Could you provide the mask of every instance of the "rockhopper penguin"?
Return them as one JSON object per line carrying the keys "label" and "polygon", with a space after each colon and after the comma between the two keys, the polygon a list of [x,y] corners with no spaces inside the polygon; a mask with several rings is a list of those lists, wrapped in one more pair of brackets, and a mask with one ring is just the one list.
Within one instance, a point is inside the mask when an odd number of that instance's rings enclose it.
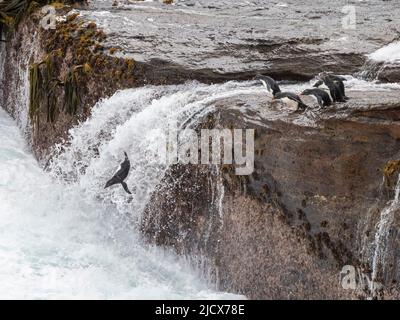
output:
{"label": "rockhopper penguin", "polygon": [[132,194],[129,190],[127,185],[124,181],[127,177],[129,173],[130,169],[130,162],[126,153],[127,152],[124,152],[125,156],[125,160],[121,163],[119,168],[112,178],[106,183],[105,188],[105,189],[116,184],[121,184],[124,189],[128,194]]}

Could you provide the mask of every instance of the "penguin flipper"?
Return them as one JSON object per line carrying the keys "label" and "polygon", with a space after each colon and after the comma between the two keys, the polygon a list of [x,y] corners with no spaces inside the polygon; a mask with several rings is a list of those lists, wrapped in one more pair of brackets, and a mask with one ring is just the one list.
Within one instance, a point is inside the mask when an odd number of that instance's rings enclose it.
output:
{"label": "penguin flipper", "polygon": [[123,180],[121,183],[124,189],[128,194],[132,194],[129,190],[127,185]]}
{"label": "penguin flipper", "polygon": [[323,84],[323,81],[322,80],[318,80],[313,86],[313,87],[318,88]]}
{"label": "penguin flipper", "polygon": [[321,97],[317,95],[318,96],[316,96],[319,107],[323,107],[324,106],[324,102],[322,98]]}

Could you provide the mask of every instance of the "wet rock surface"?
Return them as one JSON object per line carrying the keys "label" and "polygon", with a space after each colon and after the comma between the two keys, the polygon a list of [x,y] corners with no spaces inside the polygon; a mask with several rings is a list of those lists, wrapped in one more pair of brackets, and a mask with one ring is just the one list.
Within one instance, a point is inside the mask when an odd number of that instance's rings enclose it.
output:
{"label": "wet rock surface", "polygon": [[[387,92],[349,92],[350,102],[323,110],[305,113],[287,112],[272,106],[268,98],[261,96],[231,98],[217,102],[217,110],[204,124],[217,123],[224,128],[252,128],[256,130],[255,147],[255,171],[249,176],[236,176],[231,166],[225,166],[212,170],[204,166],[175,166],[154,195],[144,214],[142,229],[150,240],[158,244],[171,246],[183,254],[206,257],[213,268],[215,278],[221,289],[234,291],[258,299],[361,298],[369,295],[361,291],[343,290],[338,279],[344,265],[361,267],[369,264],[368,258],[362,255],[364,245],[373,242],[374,226],[379,218],[379,213],[394,193],[382,197],[382,182],[385,164],[391,159],[399,159],[400,135],[400,92],[395,90]],[[395,260],[388,286],[400,280]],[[399,290],[395,287],[386,293],[386,298],[398,296]],[[372,239],[365,236],[368,229]],[[371,208],[375,208],[375,213],[371,216]]]}
{"label": "wet rock surface", "polygon": [[[325,70],[349,75],[359,69],[365,61],[365,55],[372,52],[397,38],[400,30],[398,19],[400,11],[394,0],[390,1],[375,0],[366,2],[330,1],[263,1],[259,0],[245,1],[177,1],[172,6],[156,2],[119,1],[119,6],[113,8],[112,1],[93,1],[88,11],[81,11],[89,19],[93,19],[110,34],[109,47],[118,45],[124,53],[138,61],[146,62],[163,67],[183,69],[186,78],[194,78],[206,81],[220,81],[228,79],[246,79],[258,72],[266,72],[279,79],[309,79],[317,73]],[[342,7],[351,5],[355,7],[356,23],[354,27],[346,27],[346,10]]]}
{"label": "wet rock surface", "polygon": [[377,77],[380,81],[385,82],[400,82],[400,64],[387,64],[382,67]]}
{"label": "wet rock surface", "polygon": [[[256,160],[254,173],[247,177],[235,176],[232,168],[174,166],[155,192],[143,216],[142,231],[152,241],[163,246],[171,246],[181,253],[196,257],[205,257],[220,288],[245,294],[252,298],[348,298],[359,297],[358,293],[343,290],[338,284],[339,271],[346,264],[365,266],[370,262],[363,254],[364,243],[373,241],[374,231],[381,210],[393,195],[393,190],[381,191],[385,165],[391,160],[400,158],[400,103],[399,89],[385,90],[374,88],[355,90],[349,89],[349,103],[318,111],[293,112],[272,103],[266,94],[253,94],[221,99],[213,116],[203,122],[204,128],[214,123],[224,127],[256,128]],[[75,117],[62,114],[54,125],[43,122],[36,139],[31,140],[40,160],[45,159],[54,143],[66,138],[68,129],[88,116],[94,103],[120,89],[151,84],[177,84],[193,78],[207,83],[220,81],[249,79],[258,72],[265,72],[279,79],[292,80],[309,79],[322,70],[350,74],[360,70],[366,61],[366,55],[398,38],[400,9],[396,1],[340,2],[322,1],[235,1],[180,1],[174,5],[166,5],[156,2],[121,2],[114,8],[111,1],[93,1],[89,7],[78,10],[85,19],[94,21],[107,33],[100,59],[117,63],[119,58],[135,59],[134,70],[125,80],[116,81],[111,72],[116,70],[112,65],[103,68],[98,76],[87,80],[88,89],[78,110],[85,110]],[[32,62],[40,62],[47,55],[37,36],[34,25],[30,23],[23,25],[7,49],[7,64],[2,70],[2,104],[15,118],[19,118],[18,107],[26,104],[28,79],[26,71]],[[342,5],[356,5],[357,29],[342,29]],[[386,82],[398,81],[397,65],[385,65],[377,77]],[[391,291],[385,295],[389,298],[399,296],[398,284],[399,278],[398,269],[392,264]],[[74,59],[76,51],[69,51],[62,63],[64,69]],[[30,120],[24,117],[22,125],[30,128]]]}

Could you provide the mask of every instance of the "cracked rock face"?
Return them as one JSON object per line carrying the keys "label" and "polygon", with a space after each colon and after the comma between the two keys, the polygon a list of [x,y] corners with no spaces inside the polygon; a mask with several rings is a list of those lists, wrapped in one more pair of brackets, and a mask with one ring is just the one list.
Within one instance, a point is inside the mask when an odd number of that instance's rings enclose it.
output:
{"label": "cracked rock face", "polygon": [[[400,126],[397,121],[400,116],[400,93],[396,90],[385,92],[379,91],[348,91],[350,101],[325,110],[302,113],[277,111],[266,96],[228,98],[217,103],[217,112],[210,117],[222,127],[252,128],[256,130],[255,147],[255,171],[249,176],[236,176],[231,167],[223,166],[214,171],[202,166],[174,166],[148,204],[141,227],[150,240],[160,245],[173,246],[179,253],[206,258],[221,289],[234,291],[258,299],[355,298],[365,296],[363,292],[347,291],[342,288],[338,280],[340,272],[345,265],[367,268],[371,257],[362,253],[373,244],[374,227],[381,211],[394,194],[382,195],[383,168],[388,161],[399,157]],[[388,288],[399,279],[398,268],[400,261],[391,261],[390,281],[386,283]],[[386,299],[400,295],[397,287],[384,293]],[[395,243],[393,253],[400,249]]]}
{"label": "cracked rock face", "polygon": [[347,1],[312,1],[268,1],[257,0],[242,2],[200,0],[202,1],[178,1],[173,5],[167,5],[157,2],[140,2],[120,1],[118,7],[111,7],[111,1],[95,1],[88,10],[81,12],[89,19],[93,19],[110,34],[109,47],[119,45],[127,55],[134,57],[138,61],[143,61],[164,67],[173,66],[187,71],[185,77],[211,81],[215,81],[233,78],[248,78],[258,72],[265,72],[279,79],[309,79],[322,70],[345,74],[350,74],[358,70],[366,60],[366,55],[393,41],[398,35],[400,28],[396,20],[400,13],[400,8],[391,1],[375,0],[355,3],[356,25],[347,27],[346,10]]}
{"label": "cracked rock face", "polygon": [[[154,193],[143,217],[142,232],[152,241],[160,245],[172,246],[179,252],[206,262],[220,288],[245,294],[251,298],[343,298],[356,297],[362,293],[345,291],[338,285],[339,272],[346,263],[369,270],[376,226],[382,210],[393,197],[393,182],[388,190],[382,190],[384,168],[388,161],[400,159],[400,103],[399,87],[367,86],[360,89],[350,79],[347,84],[350,102],[330,108],[297,113],[286,109],[278,102],[274,103],[264,94],[241,95],[216,101],[217,112],[198,126],[206,128],[209,122],[225,127],[252,128],[256,130],[255,149],[255,172],[247,177],[237,177],[231,167],[214,168],[183,166],[173,167]],[[135,58],[134,82],[119,83],[111,79],[90,82],[86,113],[72,119],[62,115],[56,125],[41,126],[40,133],[42,140],[33,140],[33,147],[42,161],[55,142],[60,140],[78,119],[83,120],[90,114],[90,103],[119,89],[148,84],[177,84],[193,78],[206,83],[249,79],[259,72],[265,72],[278,79],[291,80],[306,80],[323,70],[349,75],[366,67],[367,55],[398,38],[400,8],[395,0],[387,1],[374,0],[356,3],[357,29],[342,29],[342,4],[325,0],[309,2],[292,0],[284,2],[255,0],[242,2],[198,0],[166,5],[156,2],[121,2],[114,8],[111,1],[92,1],[88,8],[79,10],[84,19],[93,20],[109,35],[103,45],[108,56]],[[6,52],[10,62],[2,68],[2,100],[8,111],[18,118],[17,107],[27,102],[26,73],[21,81],[20,69],[27,71],[31,57],[38,62],[43,56],[43,49],[36,43],[29,24],[24,24]],[[398,255],[393,255],[385,280],[389,289],[383,294],[388,298],[398,297],[399,266]],[[391,63],[380,67],[375,74],[382,82],[399,81],[397,64]],[[307,83],[287,90],[300,92],[311,84]],[[394,234],[398,234],[398,220],[393,223]],[[308,97],[302,97],[308,105],[314,102]],[[391,249],[399,251],[398,240]],[[30,42],[31,48],[18,49]],[[24,118],[24,125],[30,121]]]}
{"label": "cracked rock face", "polygon": [[397,64],[392,63],[388,64],[385,64],[381,70],[380,71],[377,78],[381,81],[384,82],[400,82],[400,64]]}

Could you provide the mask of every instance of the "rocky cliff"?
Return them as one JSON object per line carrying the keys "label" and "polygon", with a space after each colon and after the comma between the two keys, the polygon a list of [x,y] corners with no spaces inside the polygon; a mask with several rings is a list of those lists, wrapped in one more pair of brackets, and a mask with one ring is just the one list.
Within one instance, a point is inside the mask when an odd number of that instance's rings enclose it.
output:
{"label": "rocky cliff", "polygon": [[[162,246],[173,246],[179,253],[190,255],[196,261],[204,261],[220,288],[245,294],[252,298],[348,298],[370,296],[368,290],[345,291],[339,284],[339,275],[343,265],[353,265],[371,274],[373,245],[381,212],[393,197],[398,168],[391,161],[399,160],[400,115],[399,90],[369,90],[363,91],[349,90],[350,101],[330,109],[308,113],[287,113],[273,107],[265,95],[255,95],[222,99],[216,103],[217,111],[207,117],[198,127],[251,128],[256,130],[255,170],[252,175],[240,177],[234,174],[233,167],[172,166],[155,192],[143,215],[141,229],[148,240]],[[37,12],[26,18],[1,49],[0,104],[16,118],[27,133],[38,159],[47,160],[55,143],[68,139],[68,129],[87,118],[95,102],[121,89],[146,85],[175,84],[194,79],[206,83],[249,79],[261,71],[282,80],[308,80],[322,70],[352,75],[365,69],[368,54],[398,38],[398,26],[392,18],[400,13],[395,1],[358,3],[358,26],[355,30],[341,28],[343,13],[327,1],[321,1],[310,10],[308,4],[290,1],[285,8],[274,2],[265,7],[264,1],[253,1],[253,6],[204,1],[185,1],[172,6],[155,3],[144,3],[113,7],[110,1],[102,1],[80,9],[60,8],[56,30],[43,30],[39,23],[44,14]],[[387,298],[399,297],[399,261],[396,257],[379,277],[386,289],[380,294]],[[389,63],[380,70],[381,80],[396,81],[396,63]],[[391,229],[395,239],[393,252],[398,252],[397,221]]]}
{"label": "rocky cliff", "polygon": [[[30,117],[41,123],[33,136],[35,149],[39,158],[45,158],[53,144],[66,136],[66,132],[78,119],[83,120],[90,114],[90,109],[100,98],[109,96],[118,89],[153,84],[177,84],[191,79],[207,83],[251,79],[256,73],[267,73],[277,79],[288,80],[308,80],[323,70],[344,74],[351,74],[361,70],[367,59],[366,55],[398,38],[398,25],[390,18],[397,15],[397,7],[389,4],[377,10],[382,2],[377,0],[372,3],[357,5],[357,28],[343,28],[344,13],[323,1],[310,9],[307,3],[299,3],[282,6],[277,2],[266,6],[261,0],[252,6],[233,5],[222,2],[177,2],[173,6],[160,3],[140,3],[113,7],[111,1],[94,2],[89,5],[74,9],[69,6],[58,7],[56,28],[44,30],[40,25],[47,14],[37,11],[20,24],[8,43],[3,44],[2,105],[14,115],[20,102],[11,94],[27,86],[20,84],[22,78],[27,83],[31,67],[37,68],[41,78],[52,77],[47,93],[39,92],[41,109],[30,110]],[[390,63],[382,65],[378,77],[385,81],[396,81],[397,65]],[[65,108],[69,99],[65,96],[64,83],[68,75],[77,99],[72,108]],[[286,17],[288,24],[275,22]],[[27,93],[20,92],[21,99],[27,99]],[[64,116],[56,117],[60,111]],[[30,124],[25,118],[25,126]]]}
{"label": "rocky cliff", "polygon": [[[182,253],[206,256],[215,267],[215,277],[223,289],[236,291],[254,298],[341,298],[358,296],[355,292],[347,292],[340,287],[339,274],[344,265],[353,265],[365,269],[369,263],[368,258],[361,255],[363,244],[359,241],[375,235],[374,224],[379,218],[379,210],[393,194],[382,197],[381,183],[387,161],[399,158],[399,93],[394,94],[384,103],[373,93],[360,95],[355,92],[349,94],[356,104],[343,105],[340,111],[328,110],[315,114],[310,118],[292,114],[278,119],[264,113],[267,103],[260,97],[254,98],[247,114],[221,109],[211,118],[221,119],[219,125],[223,127],[236,127],[245,123],[247,128],[256,128],[256,147],[255,170],[251,176],[237,177],[231,168],[225,166],[213,172],[204,167],[175,167],[155,194],[144,215],[143,231],[158,244],[172,246]],[[220,106],[245,105],[250,102],[247,98],[222,101]],[[389,283],[398,281],[399,274],[395,271]],[[375,211],[371,217],[369,213],[373,207]]]}

